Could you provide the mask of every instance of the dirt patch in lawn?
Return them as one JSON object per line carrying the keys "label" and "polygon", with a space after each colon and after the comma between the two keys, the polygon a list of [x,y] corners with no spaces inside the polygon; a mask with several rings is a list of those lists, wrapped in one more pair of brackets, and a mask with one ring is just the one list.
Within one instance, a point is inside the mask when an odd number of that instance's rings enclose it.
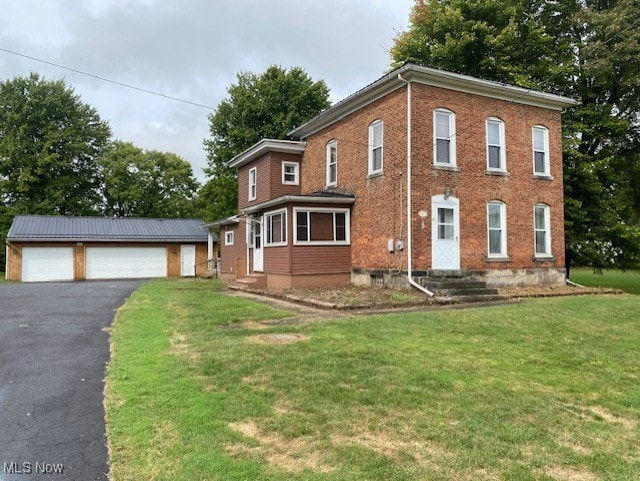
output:
{"label": "dirt patch in lawn", "polygon": [[227,446],[226,452],[235,457],[245,457],[255,454],[262,455],[272,465],[289,472],[298,473],[306,469],[317,472],[326,473],[334,470],[334,468],[324,463],[320,451],[311,437],[306,436],[290,439],[285,438],[277,433],[269,433],[262,431],[258,425],[251,420],[240,422],[228,424],[234,430],[258,442],[258,446],[251,446],[247,443],[238,443]]}
{"label": "dirt patch in lawn", "polygon": [[296,333],[274,333],[272,334],[267,334],[248,336],[247,338],[249,342],[261,344],[287,344],[309,340],[309,336],[304,334]]}
{"label": "dirt patch in lawn", "polygon": [[595,481],[599,478],[593,473],[586,470],[580,470],[567,466],[552,466],[545,469],[545,474],[559,481]]}

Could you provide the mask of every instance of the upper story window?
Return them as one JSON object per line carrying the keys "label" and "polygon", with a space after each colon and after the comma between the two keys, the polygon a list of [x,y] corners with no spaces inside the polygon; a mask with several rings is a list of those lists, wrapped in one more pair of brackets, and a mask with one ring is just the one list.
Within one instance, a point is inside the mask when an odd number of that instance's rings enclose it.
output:
{"label": "upper story window", "polygon": [[506,171],[506,158],[504,122],[497,118],[489,118],[486,122],[486,139],[487,161],[487,169],[496,171]]}
{"label": "upper story window", "polygon": [[286,185],[299,185],[299,163],[295,162],[282,162],[282,183]]}
{"label": "upper story window", "polygon": [[455,114],[449,110],[443,109],[436,109],[434,112],[434,163],[437,165],[452,166],[456,166],[456,151]]}
{"label": "upper story window", "polygon": [[487,204],[487,219],[488,241],[488,257],[503,257],[507,256],[507,250],[506,245],[507,241],[506,228],[506,207],[504,203],[500,201],[492,201]]}
{"label": "upper story window", "polygon": [[375,174],[383,171],[383,124],[382,120],[375,120],[369,127],[369,165],[368,170],[369,174]]}
{"label": "upper story window", "polygon": [[276,211],[265,214],[264,219],[266,231],[266,239],[264,245],[267,246],[283,246],[287,244],[287,226],[286,209]]}
{"label": "upper story window", "polygon": [[248,197],[249,201],[255,200],[257,193],[257,168],[255,167],[249,170],[248,187]]}
{"label": "upper story window", "polygon": [[225,231],[225,246],[232,246],[234,243],[234,231]]}
{"label": "upper story window", "polygon": [[549,152],[548,129],[542,126],[534,126],[532,130],[533,152],[534,175],[550,176]]}
{"label": "upper story window", "polygon": [[337,143],[334,139],[327,144],[326,149],[326,186],[330,187],[337,185]]}
{"label": "upper story window", "polygon": [[296,208],[294,208],[294,244],[315,244],[326,245],[337,244],[348,245],[350,241],[350,230],[349,209]]}
{"label": "upper story window", "polygon": [[551,245],[550,222],[550,209],[548,205],[542,204],[538,204],[534,206],[534,230],[535,256],[542,257],[551,256]]}

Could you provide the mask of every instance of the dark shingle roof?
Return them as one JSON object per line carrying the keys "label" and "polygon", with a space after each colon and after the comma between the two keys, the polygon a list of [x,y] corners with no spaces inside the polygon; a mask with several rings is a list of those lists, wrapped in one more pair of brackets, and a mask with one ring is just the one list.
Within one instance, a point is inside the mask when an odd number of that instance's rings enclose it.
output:
{"label": "dark shingle roof", "polygon": [[203,242],[207,240],[207,231],[202,229],[203,221],[194,219],[120,218],[20,215],[15,217],[6,239],[12,241],[75,241],[144,242]]}

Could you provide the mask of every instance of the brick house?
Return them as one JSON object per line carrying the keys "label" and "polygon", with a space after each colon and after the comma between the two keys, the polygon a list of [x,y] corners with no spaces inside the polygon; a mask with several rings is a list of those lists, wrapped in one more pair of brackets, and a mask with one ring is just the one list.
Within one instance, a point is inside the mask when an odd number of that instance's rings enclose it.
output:
{"label": "brick house", "polygon": [[338,103],[289,133],[292,140],[264,139],[230,161],[228,165],[238,169],[238,215],[212,223],[209,227],[221,230],[222,277],[230,282],[239,281],[273,289],[295,287],[382,283],[399,286],[417,285],[419,277],[463,275],[482,279],[491,285],[565,282],[561,110],[577,104],[573,99],[407,63]]}

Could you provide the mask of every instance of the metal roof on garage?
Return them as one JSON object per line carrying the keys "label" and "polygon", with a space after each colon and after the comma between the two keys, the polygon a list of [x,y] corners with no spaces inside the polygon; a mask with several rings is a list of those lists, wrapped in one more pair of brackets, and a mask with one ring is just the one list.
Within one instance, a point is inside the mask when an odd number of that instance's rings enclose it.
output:
{"label": "metal roof on garage", "polygon": [[18,215],[14,219],[6,240],[16,242],[76,241],[131,242],[207,242],[208,232],[203,228],[204,222],[198,219],[119,218],[96,217],[56,216],[27,215]]}

